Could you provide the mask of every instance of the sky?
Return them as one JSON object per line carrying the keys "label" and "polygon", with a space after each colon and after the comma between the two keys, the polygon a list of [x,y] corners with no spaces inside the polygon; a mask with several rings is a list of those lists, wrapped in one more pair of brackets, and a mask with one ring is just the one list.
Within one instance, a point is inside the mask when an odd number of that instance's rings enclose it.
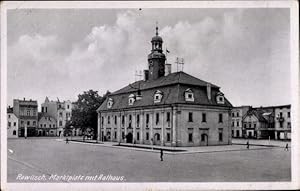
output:
{"label": "sky", "polygon": [[230,9],[211,8],[169,9],[76,9],[25,9],[9,10],[7,17],[8,64],[7,75],[7,87],[8,105],[12,105],[12,99],[30,99],[37,100],[40,105],[47,95],[50,100],[67,100],[76,101],[78,95],[90,89],[97,90],[101,96],[108,90],[112,92],[122,88],[136,80],[135,71],[147,69],[147,57],[151,49],[151,39],[155,34],[155,26],[158,21],[159,34],[164,40],[163,49],[167,49],[171,52],[167,56],[168,63],[172,64],[172,71],[176,73],[177,69],[175,62],[176,57],[184,58],[184,66],[183,71],[196,77],[219,86],[227,99],[235,106],[245,105],[264,106],[287,104],[291,104],[290,69],[290,32],[289,9],[272,8]]}

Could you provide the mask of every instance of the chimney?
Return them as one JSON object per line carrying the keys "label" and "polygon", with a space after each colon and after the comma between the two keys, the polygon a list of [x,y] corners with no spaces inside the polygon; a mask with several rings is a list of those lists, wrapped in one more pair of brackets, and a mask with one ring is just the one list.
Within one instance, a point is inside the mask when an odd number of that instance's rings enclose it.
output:
{"label": "chimney", "polygon": [[23,101],[25,101],[25,98],[23,98]]}
{"label": "chimney", "polygon": [[149,80],[149,70],[144,70],[144,79],[145,81]]}
{"label": "chimney", "polygon": [[165,76],[169,75],[170,73],[171,75],[171,64],[165,64]]}
{"label": "chimney", "polygon": [[209,83],[207,83],[207,93],[208,99],[210,102],[211,98],[211,84]]}

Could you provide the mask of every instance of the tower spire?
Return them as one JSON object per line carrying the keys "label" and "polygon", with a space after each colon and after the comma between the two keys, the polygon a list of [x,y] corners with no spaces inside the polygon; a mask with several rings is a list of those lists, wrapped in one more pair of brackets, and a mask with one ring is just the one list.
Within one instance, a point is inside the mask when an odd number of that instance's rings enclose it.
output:
{"label": "tower spire", "polygon": [[156,20],[156,36],[158,36],[158,22]]}

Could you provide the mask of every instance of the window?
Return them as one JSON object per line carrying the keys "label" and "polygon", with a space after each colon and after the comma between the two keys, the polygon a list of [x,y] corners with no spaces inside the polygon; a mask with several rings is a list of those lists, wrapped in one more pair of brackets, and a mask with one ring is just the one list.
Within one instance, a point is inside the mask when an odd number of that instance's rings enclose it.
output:
{"label": "window", "polygon": [[206,122],[206,113],[202,113],[202,122]]}
{"label": "window", "polygon": [[123,131],[122,133],[122,139],[126,138],[125,137],[125,133]]}
{"label": "window", "polygon": [[63,115],[61,111],[59,114],[59,117],[63,117],[61,116]]}
{"label": "window", "polygon": [[189,142],[193,142],[193,133],[191,131],[188,135],[188,140]]}
{"label": "window", "polygon": [[27,110],[27,116],[30,116],[30,110]]}
{"label": "window", "polygon": [[283,122],[280,122],[280,128],[283,128]]}
{"label": "window", "polygon": [[290,117],[290,112],[287,113],[288,117],[289,119]]}
{"label": "window", "polygon": [[47,107],[45,107],[45,111],[47,114]]}
{"label": "window", "polygon": [[111,108],[113,104],[113,99],[112,98],[108,98],[107,107],[107,108]]}
{"label": "window", "polygon": [[140,138],[140,135],[138,131],[137,133],[137,140],[141,139]]}
{"label": "window", "polygon": [[67,105],[67,109],[69,109],[69,105]]}
{"label": "window", "polygon": [[289,128],[291,128],[291,123],[289,121],[287,124],[288,129]]}
{"label": "window", "polygon": [[249,128],[251,128],[251,123],[249,123]]}
{"label": "window", "polygon": [[234,137],[234,130],[232,130],[232,137]]}
{"label": "window", "polygon": [[44,128],[46,128],[46,124],[44,124]]}
{"label": "window", "polygon": [[8,127],[11,127],[11,122],[8,122]]}
{"label": "window", "polygon": [[140,119],[140,115],[138,114],[136,119],[137,127],[139,127]]}
{"label": "window", "polygon": [[24,125],[24,121],[22,119],[21,121],[21,125]]}
{"label": "window", "polygon": [[160,141],[160,134],[157,133],[156,135],[157,141]]}
{"label": "window", "polygon": [[234,121],[232,121],[232,127],[234,127]]}
{"label": "window", "polygon": [[185,93],[185,101],[194,101],[194,96],[193,92],[189,87],[186,91],[185,89],[184,95]]}
{"label": "window", "polygon": [[256,123],[254,123],[254,128],[256,128]]}
{"label": "window", "polygon": [[167,133],[167,142],[170,142],[171,138],[170,140],[170,133]]}
{"label": "window", "polygon": [[163,94],[160,90],[156,90],[158,91],[155,91],[154,96],[154,103],[158,103],[161,102],[163,95]]}
{"label": "window", "polygon": [[42,107],[42,114],[44,111],[44,107]]}
{"label": "window", "polygon": [[224,104],[225,103],[224,98],[224,94],[220,92],[218,92],[216,98],[217,103],[220,104]]}
{"label": "window", "polygon": [[223,140],[223,129],[219,129],[219,141],[222,142]]}
{"label": "window", "polygon": [[156,113],[156,125],[160,124],[159,123],[159,113]]}
{"label": "window", "polygon": [[248,125],[244,124],[244,128],[248,127],[246,126]]}
{"label": "window", "polygon": [[146,140],[149,140],[149,132],[146,132]]}
{"label": "window", "polygon": [[240,135],[240,133],[238,129],[236,132],[236,136],[239,137]]}
{"label": "window", "polygon": [[232,114],[232,117],[234,117],[234,111]]}
{"label": "window", "polygon": [[103,125],[104,121],[104,117],[101,117],[101,125]]}
{"label": "window", "polygon": [[49,126],[50,129],[52,127],[50,123]]}
{"label": "window", "polygon": [[42,128],[42,124],[40,124],[41,129]]}
{"label": "window", "polygon": [[123,127],[125,123],[125,117],[126,116],[122,115],[122,123]]}
{"label": "window", "polygon": [[110,116],[108,116],[108,120],[107,123],[110,124]]}
{"label": "window", "polygon": [[237,127],[239,127],[239,121],[237,121]]}
{"label": "window", "polygon": [[135,100],[135,95],[134,94],[130,94],[129,96],[129,100],[128,101],[129,105],[133,105],[133,104]]}
{"label": "window", "polygon": [[117,132],[115,130],[114,134],[115,140],[117,137]]}
{"label": "window", "polygon": [[36,116],[36,110],[33,110],[33,116]]}
{"label": "window", "polygon": [[191,112],[189,112],[188,117],[188,122],[193,122],[193,113]]}
{"label": "window", "polygon": [[129,115],[129,128],[131,128],[132,120],[132,115]]}
{"label": "window", "polygon": [[114,119],[115,119],[114,122],[115,120],[115,125],[117,125],[117,117],[116,115]]}
{"label": "window", "polygon": [[36,121],[33,121],[33,126],[37,125],[36,124]]}
{"label": "window", "polygon": [[237,117],[239,117],[239,112],[237,112]]}
{"label": "window", "polygon": [[14,130],[13,133],[13,135],[16,135],[16,130]]}
{"label": "window", "polygon": [[8,118],[10,118],[10,115],[8,115]]}
{"label": "window", "polygon": [[148,128],[149,120],[149,114],[146,114],[146,125]]}
{"label": "window", "polygon": [[14,126],[16,126],[16,122],[14,122]]}
{"label": "window", "polygon": [[223,114],[221,113],[219,113],[219,123],[223,123]]}
{"label": "window", "polygon": [[53,128],[55,128],[55,124],[53,124]]}
{"label": "window", "polygon": [[59,121],[59,126],[62,126],[62,121]]}
{"label": "window", "polygon": [[27,121],[27,125],[29,126],[30,125],[30,121]]}
{"label": "window", "polygon": [[280,112],[280,118],[282,118],[283,114],[284,113]]}
{"label": "window", "polygon": [[166,121],[169,122],[170,122],[170,112],[167,112],[167,116]]}

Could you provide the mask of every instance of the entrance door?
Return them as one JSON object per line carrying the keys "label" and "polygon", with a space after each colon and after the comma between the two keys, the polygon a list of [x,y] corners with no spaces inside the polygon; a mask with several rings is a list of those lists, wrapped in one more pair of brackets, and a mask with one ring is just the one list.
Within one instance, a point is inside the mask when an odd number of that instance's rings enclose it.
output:
{"label": "entrance door", "polygon": [[126,142],[128,143],[132,143],[133,139],[133,136],[131,132],[129,132],[126,137]]}
{"label": "entrance door", "polygon": [[158,133],[157,132],[154,136],[154,140],[153,144],[156,145],[160,145],[160,134]]}
{"label": "entrance door", "polygon": [[208,135],[206,133],[202,133],[200,139],[200,146],[208,146]]}

